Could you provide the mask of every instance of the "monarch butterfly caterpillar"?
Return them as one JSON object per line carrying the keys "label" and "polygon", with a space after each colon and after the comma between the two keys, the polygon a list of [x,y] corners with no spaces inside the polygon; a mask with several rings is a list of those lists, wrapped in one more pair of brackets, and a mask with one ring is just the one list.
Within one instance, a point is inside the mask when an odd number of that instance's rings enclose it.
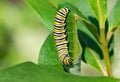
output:
{"label": "monarch butterfly caterpillar", "polygon": [[70,56],[69,55],[68,46],[68,42],[66,36],[67,38],[66,30],[66,26],[65,28],[66,24],[66,20],[67,16],[70,11],[68,8],[64,7],[65,8],[61,8],[61,9],[57,11],[57,13],[55,17],[54,24],[54,28],[53,37],[54,37],[57,50],[59,58],[63,65],[71,65],[72,64],[72,60]]}

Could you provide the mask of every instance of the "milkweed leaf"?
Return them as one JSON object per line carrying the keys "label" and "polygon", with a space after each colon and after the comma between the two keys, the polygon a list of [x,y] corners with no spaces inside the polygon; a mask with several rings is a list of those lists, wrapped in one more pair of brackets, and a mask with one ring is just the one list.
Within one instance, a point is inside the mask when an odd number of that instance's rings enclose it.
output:
{"label": "milkweed leaf", "polygon": [[55,81],[60,82],[76,82],[80,81],[85,82],[118,82],[118,80],[113,78],[107,77],[92,77],[78,76],[70,74],[67,73],[58,68],[55,67],[57,66],[41,65],[39,66],[35,64],[30,62],[25,62],[27,63],[23,63],[9,68],[2,70],[0,70],[0,82],[57,82]]}
{"label": "milkweed leaf", "polygon": [[119,64],[120,60],[120,49],[119,51],[120,47],[120,42],[119,44],[120,40],[120,37],[119,39],[120,35],[120,28],[119,28],[115,31],[114,36],[114,54],[112,66],[114,71],[114,74],[116,78],[120,78],[119,76],[120,76],[119,72],[120,72],[119,68],[120,70],[120,62]]}
{"label": "milkweed leaf", "polygon": [[44,0],[25,0],[27,4],[31,6],[35,11],[36,9],[36,11],[39,15],[41,20],[46,27],[47,27],[50,32],[53,32],[53,25],[54,17],[56,13],[56,9],[51,5],[53,4],[49,4],[51,3],[47,0],[42,1]]}
{"label": "milkweed leaf", "polygon": [[94,12],[94,14],[99,22],[101,22],[101,20],[104,24],[105,23],[107,16],[107,0],[88,0],[89,3],[93,12]]}
{"label": "milkweed leaf", "polygon": [[113,31],[114,32],[116,28],[120,27],[120,13],[119,15],[120,9],[120,0],[117,0],[116,4],[115,5],[110,14],[109,21],[109,31]]}
{"label": "milkweed leaf", "polygon": [[40,51],[39,56],[38,64],[49,65],[53,65],[60,64],[58,57],[56,48],[55,43],[53,37],[53,36],[51,33],[47,38],[42,46]]}

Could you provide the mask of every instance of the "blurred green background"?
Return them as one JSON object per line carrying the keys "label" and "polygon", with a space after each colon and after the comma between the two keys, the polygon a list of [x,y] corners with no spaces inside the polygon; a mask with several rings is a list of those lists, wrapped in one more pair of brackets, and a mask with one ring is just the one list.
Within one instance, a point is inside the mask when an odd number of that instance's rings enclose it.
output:
{"label": "blurred green background", "polygon": [[24,0],[0,0],[0,69],[3,69],[8,67],[14,65],[27,61],[31,61],[35,63],[37,63],[38,59],[39,52],[40,48],[43,43],[45,39],[48,35],[49,33],[48,31],[41,22],[37,13],[31,8],[25,4],[26,3],[22,1]]}

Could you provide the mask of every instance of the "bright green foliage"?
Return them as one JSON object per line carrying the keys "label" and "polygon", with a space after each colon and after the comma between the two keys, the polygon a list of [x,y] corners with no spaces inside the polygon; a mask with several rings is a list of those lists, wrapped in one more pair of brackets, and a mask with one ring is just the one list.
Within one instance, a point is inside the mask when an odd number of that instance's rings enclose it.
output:
{"label": "bright green foliage", "polygon": [[112,10],[109,18],[109,31],[113,31],[114,32],[116,28],[120,27],[120,13],[119,15],[120,9],[120,0],[118,0],[116,3],[116,4]]}
{"label": "bright green foliage", "polygon": [[99,22],[102,21],[104,22],[102,23],[105,23],[107,15],[107,0],[88,0],[89,3],[96,17]]}
{"label": "bright green foliage", "polygon": [[[77,8],[78,8],[78,10],[82,11],[82,15],[83,14],[86,16],[92,16],[93,14],[91,10],[90,11],[90,6],[88,5],[88,1],[86,0],[58,0],[54,1],[52,0],[47,0],[51,2],[51,4],[57,8],[59,4],[66,3],[64,2],[69,3],[71,4]],[[74,4],[73,5],[73,3],[74,3]]]}
{"label": "bright green foliage", "polygon": [[[115,28],[120,26],[120,22],[119,20],[120,16],[119,13],[120,9],[119,4],[120,6],[120,1],[118,0],[117,4],[115,6],[112,11],[108,22],[109,26],[105,25],[105,23],[107,19],[107,0],[55,0],[57,1],[49,0],[26,0],[27,4],[28,4],[34,8],[40,16],[41,19],[50,32],[50,34],[45,41],[40,51],[39,57],[38,66],[31,63],[27,63],[16,66],[12,68],[1,71],[0,74],[1,77],[0,82],[10,82],[10,80],[13,82],[40,82],[48,82],[46,81],[53,82],[74,82],[72,81],[79,82],[77,81],[86,82],[118,82],[118,80],[112,78],[102,77],[91,77],[75,76],[71,74],[67,73],[63,71],[62,66],[59,60],[58,55],[56,51],[56,48],[52,33],[53,32],[54,24],[54,18],[56,13],[59,8],[63,7],[67,7],[70,9],[70,13],[67,17],[66,25],[67,31],[67,38],[69,42],[69,49],[70,55],[72,58],[74,62],[78,59],[79,63],[78,64],[80,70],[80,65],[81,59],[85,62],[96,68],[101,71],[101,67],[102,65],[104,69],[105,68],[105,64],[102,51],[104,47],[104,45],[102,45],[102,40],[105,45],[104,41],[107,41],[106,38],[109,38],[105,35],[108,35],[109,36],[108,31],[114,30]],[[108,44],[109,55],[113,55],[115,54],[110,52],[113,50],[113,39],[110,37],[108,40]],[[100,34],[104,34],[104,37],[101,38]],[[102,26],[102,30],[101,32],[101,28]],[[104,33],[99,33],[102,32]],[[91,10],[90,9],[91,6]]]}
{"label": "bright green foliage", "polygon": [[41,21],[44,23],[51,33],[53,30],[53,25],[54,17],[56,13],[55,7],[54,9],[52,5],[53,4],[50,4],[47,0],[41,1],[43,0],[26,0],[27,4],[29,4],[29,5],[33,7],[31,8],[34,8],[37,12],[38,13],[40,14]]}
{"label": "bright green foliage", "polygon": [[38,64],[39,62],[40,66],[41,64],[48,65],[55,65],[60,63],[58,57],[56,48],[55,43],[53,39],[53,35],[51,34],[50,34],[44,43],[40,51],[39,58]]}
{"label": "bright green foliage", "polygon": [[[93,52],[91,52],[93,51],[88,48],[85,49],[85,53],[86,55],[85,56],[87,63],[95,67],[100,70],[100,68],[94,56],[97,54]],[[97,55],[96,57],[98,58]]]}
{"label": "bright green foliage", "polygon": [[38,66],[30,62],[27,62],[13,67],[11,68],[10,68],[0,71],[0,82],[79,82],[77,81],[85,82],[89,82],[87,81],[92,82],[117,82],[117,80],[113,78],[103,77],[83,77],[75,76],[71,74],[69,74],[59,69],[55,66],[42,65]]}
{"label": "bright green foliage", "polygon": [[79,42],[77,30],[76,26],[75,22],[76,24],[75,17],[76,16],[72,16],[70,13],[68,16],[66,28],[67,28],[67,32],[69,44],[69,49],[70,55],[74,61],[75,60],[77,59],[80,54],[81,56],[82,48]]}
{"label": "bright green foliage", "polygon": [[[67,28],[67,33],[69,44],[69,49],[70,55],[75,61],[79,56],[80,58],[79,54],[80,56],[82,52],[81,46],[80,48],[80,44],[81,43],[84,50],[87,46],[88,47],[95,51],[96,54],[95,54],[100,60],[104,60],[103,59],[100,43],[99,45],[100,41],[99,30],[99,25],[96,21],[91,11],[88,11],[90,8],[86,0],[85,1],[84,3],[79,3],[77,2],[79,1],[75,1],[69,0],[71,1],[66,1],[58,0],[53,2],[52,0],[47,0],[44,2],[43,2],[36,0],[34,1],[30,0],[26,0],[39,14],[41,17],[41,18],[46,25],[49,25],[46,27],[51,29],[50,31],[54,28],[53,25],[54,24],[49,22],[53,22],[55,16],[55,13],[54,12],[57,12],[57,8],[58,9],[62,7],[67,7],[70,9],[70,13],[68,16],[66,28]],[[52,35],[47,38],[44,44],[41,49],[39,59],[39,64],[47,64],[51,65],[58,64],[59,62],[59,61],[55,59],[58,59],[57,54],[55,47],[55,44],[51,36],[52,36]],[[92,0],[88,0],[92,9],[93,10],[95,15],[99,22],[101,21],[105,23],[106,19],[107,9],[106,0],[101,0],[103,1],[98,0],[94,0],[92,3]],[[45,8],[47,8],[47,10],[54,10],[56,11],[51,12],[50,13],[48,17],[51,16],[49,17],[53,17],[53,18],[49,20],[49,18],[47,20],[47,15],[45,14],[49,12],[44,10],[46,9]],[[87,61],[89,61],[93,62],[88,58],[90,56],[88,55],[82,54],[85,55],[85,60]],[[81,4],[88,5],[84,7],[86,8],[85,9],[80,7],[81,8],[77,7]],[[90,63],[88,63],[95,67],[98,66],[98,63],[94,64]],[[84,12],[84,14],[86,10],[87,13],[86,14],[87,15],[83,15],[82,12]],[[78,3],[76,4],[72,5],[73,2]],[[80,42],[79,44],[78,39],[78,35]],[[97,4],[95,5],[93,5],[93,2]],[[45,19],[43,15],[46,15],[46,17]],[[44,4],[46,4],[46,7],[44,7]],[[78,32],[76,31],[77,29],[75,28],[78,28]],[[82,0],[78,0],[81,2],[82,2]],[[53,16],[52,12],[53,13],[54,13],[54,16]],[[37,4],[41,4],[40,6]],[[88,13],[90,13],[91,14],[87,14]],[[79,21],[79,22],[77,21],[78,19]],[[86,50],[85,52],[87,52]],[[56,7],[56,10],[55,9]],[[44,12],[41,12],[42,11]],[[88,17],[85,17],[86,16]],[[101,16],[103,17],[100,17]],[[51,40],[50,38],[51,37]]]}

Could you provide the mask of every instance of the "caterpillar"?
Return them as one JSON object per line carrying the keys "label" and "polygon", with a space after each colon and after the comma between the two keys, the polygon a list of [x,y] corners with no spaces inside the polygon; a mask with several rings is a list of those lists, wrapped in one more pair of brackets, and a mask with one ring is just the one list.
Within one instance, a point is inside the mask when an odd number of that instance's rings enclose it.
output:
{"label": "caterpillar", "polygon": [[58,10],[54,20],[54,28],[53,37],[54,37],[57,50],[58,54],[60,60],[63,65],[71,65],[72,64],[72,60],[70,56],[69,57],[68,44],[67,38],[66,25],[66,20],[67,16],[70,11],[68,8],[64,7],[65,8],[62,8]]}

